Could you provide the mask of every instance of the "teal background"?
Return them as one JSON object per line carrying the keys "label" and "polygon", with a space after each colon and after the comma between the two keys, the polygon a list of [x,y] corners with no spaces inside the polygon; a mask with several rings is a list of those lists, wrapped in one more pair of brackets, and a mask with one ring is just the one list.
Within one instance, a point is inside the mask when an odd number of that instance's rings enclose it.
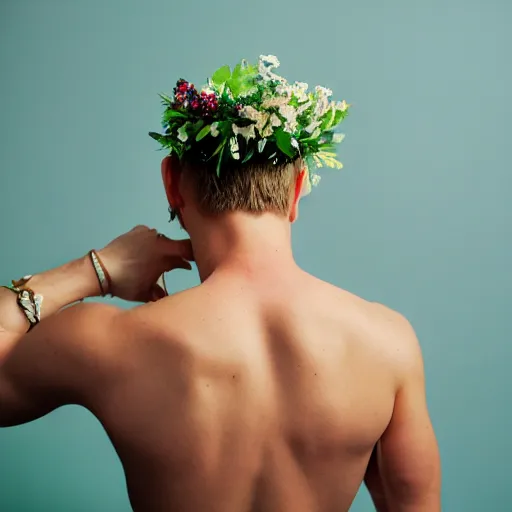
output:
{"label": "teal background", "polygon": [[[294,227],[294,247],[299,264],[322,278],[403,312],[415,326],[424,350],[430,408],[441,448],[443,471],[443,509],[452,512],[509,511],[511,434],[509,363],[511,359],[511,169],[509,164],[512,74],[512,3],[502,0],[357,1],[327,0],[312,2],[283,0],[192,2],[153,0],[0,0],[0,281],[58,265],[104,243],[138,223],[147,224],[178,238],[185,235],[167,221],[167,207],[159,176],[160,153],[146,131],[159,129],[160,107],[157,92],[169,92],[179,76],[201,84],[218,66],[267,53],[279,56],[285,77],[332,87],[337,99],[345,98],[354,105],[343,131],[348,135],[339,154],[346,167],[340,172],[326,170],[320,187],[302,203],[300,222]],[[5,512],[32,511],[128,511],[129,507],[120,462],[97,421],[85,410],[68,406],[32,424],[0,431],[0,511]],[[198,284],[197,274],[178,271],[167,279],[174,291]],[[352,507],[354,512],[373,510],[364,489]]]}

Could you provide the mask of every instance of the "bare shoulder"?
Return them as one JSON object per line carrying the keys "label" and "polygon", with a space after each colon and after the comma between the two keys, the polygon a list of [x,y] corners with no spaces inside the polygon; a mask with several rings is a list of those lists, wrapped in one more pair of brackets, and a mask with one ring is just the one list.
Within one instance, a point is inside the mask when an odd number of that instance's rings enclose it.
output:
{"label": "bare shoulder", "polygon": [[322,292],[328,294],[330,304],[334,305],[336,312],[345,324],[363,340],[400,366],[417,365],[421,358],[421,349],[415,331],[408,319],[402,314],[380,303],[370,301],[341,288],[319,281]]}
{"label": "bare shoulder", "polygon": [[124,349],[127,357],[132,358],[136,352],[138,357],[151,357],[159,351],[172,352],[183,351],[189,343],[193,332],[205,319],[205,308],[202,298],[204,294],[199,292],[199,287],[194,287],[172,295],[158,301],[142,305],[131,309],[125,312],[116,319],[115,324],[116,335],[124,338]]}
{"label": "bare shoulder", "polygon": [[376,324],[380,330],[380,341],[390,348],[390,353],[400,373],[421,372],[423,367],[423,362],[420,344],[414,328],[406,317],[402,314],[380,303],[371,303],[374,316],[375,314]]}

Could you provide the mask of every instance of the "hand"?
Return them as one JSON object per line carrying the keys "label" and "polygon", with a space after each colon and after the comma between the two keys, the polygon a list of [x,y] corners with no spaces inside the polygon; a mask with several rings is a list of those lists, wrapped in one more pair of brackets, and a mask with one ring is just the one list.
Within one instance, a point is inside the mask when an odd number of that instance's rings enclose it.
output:
{"label": "hand", "polygon": [[114,240],[98,253],[112,280],[111,294],[128,301],[145,302],[157,300],[165,296],[165,292],[160,286],[156,284],[158,279],[164,272],[179,268],[190,270],[191,266],[189,262],[194,260],[190,240],[172,240],[162,235],[158,235],[157,231],[144,226],[138,226]]}

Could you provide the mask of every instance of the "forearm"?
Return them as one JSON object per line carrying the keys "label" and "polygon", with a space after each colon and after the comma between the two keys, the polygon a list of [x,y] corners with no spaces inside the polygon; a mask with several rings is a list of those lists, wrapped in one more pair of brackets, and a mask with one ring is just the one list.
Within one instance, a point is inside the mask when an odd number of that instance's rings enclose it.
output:
{"label": "forearm", "polygon": [[[85,298],[100,295],[100,288],[92,264],[86,255],[54,269],[33,276],[25,285],[43,297],[41,309],[41,319],[48,317],[68,305]],[[16,294],[4,288],[0,288],[0,333],[9,333],[11,338],[15,335],[21,337],[27,330],[29,326],[27,319],[16,303]]]}

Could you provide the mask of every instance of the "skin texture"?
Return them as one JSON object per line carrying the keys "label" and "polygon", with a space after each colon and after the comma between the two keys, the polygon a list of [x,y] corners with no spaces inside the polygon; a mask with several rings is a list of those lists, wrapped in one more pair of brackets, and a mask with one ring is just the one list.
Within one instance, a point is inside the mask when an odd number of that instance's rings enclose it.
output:
{"label": "skin texture", "polygon": [[[238,212],[214,219],[204,218],[194,205],[194,196],[177,170],[165,159],[162,170],[168,197],[190,235],[192,243],[158,239],[149,228],[139,227],[99,252],[112,275],[117,295],[133,300],[156,300],[126,311],[102,304],[78,304],[55,314],[63,305],[98,292],[95,274],[85,258],[35,278],[29,283],[49,300],[44,321],[25,336],[26,325],[9,291],[0,290],[0,425],[9,426],[33,420],[70,402],[86,407],[101,421],[122,461],[134,511],[311,512],[347,511],[365,476],[378,511],[439,512],[440,474],[436,441],[426,407],[421,352],[414,332],[405,318],[379,304],[368,302],[307,274],[295,264],[290,247],[290,225],[297,217],[303,174],[298,173],[288,219],[268,214],[256,217]],[[162,299],[153,284],[162,271],[186,266],[195,257],[202,285]]]}

